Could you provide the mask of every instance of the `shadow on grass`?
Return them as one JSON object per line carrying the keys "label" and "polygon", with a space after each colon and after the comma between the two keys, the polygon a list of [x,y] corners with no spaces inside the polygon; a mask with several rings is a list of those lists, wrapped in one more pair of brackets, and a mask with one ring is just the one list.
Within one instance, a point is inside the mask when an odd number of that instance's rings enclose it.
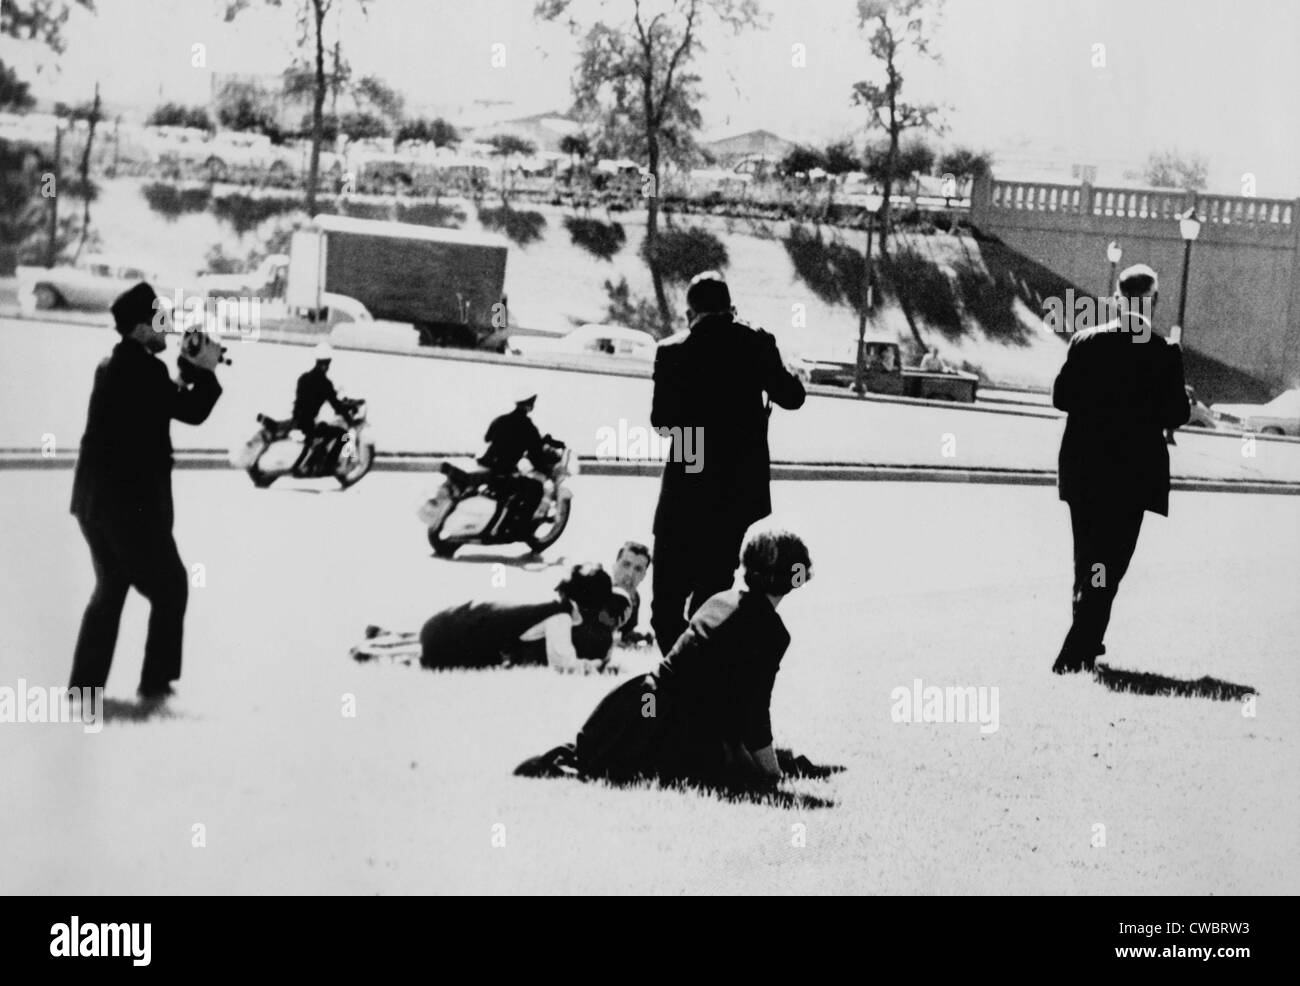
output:
{"label": "shadow on grass", "polygon": [[[793,809],[817,809],[834,807],[836,802],[828,798],[779,786],[746,783],[722,784],[674,780],[643,776],[632,778],[584,777],[577,772],[571,760],[573,746],[566,745],[525,761],[514,772],[515,776],[542,779],[563,778],[601,784],[610,788],[636,790],[668,790],[707,796],[723,802],[756,804]],[[776,748],[777,759],[785,775],[784,784],[792,780],[824,779],[847,770],[843,765],[815,765],[805,756],[797,756],[790,749]]]}
{"label": "shadow on grass", "polygon": [[503,233],[516,245],[525,246],[541,239],[548,222],[544,215],[534,210],[517,210],[507,206],[498,208],[479,207],[477,211],[477,219],[485,229]]}
{"label": "shadow on grass", "polygon": [[184,718],[161,702],[130,701],[119,699],[104,698],[102,708],[102,716],[105,722],[132,722],[136,723]]}
{"label": "shadow on grass", "polygon": [[580,247],[599,260],[610,261],[622,249],[626,242],[626,233],[622,224],[584,217],[568,216],[564,218],[564,225],[570,236],[571,242]]}
{"label": "shadow on grass", "polygon": [[1208,676],[1193,680],[1172,678],[1157,674],[1116,669],[1102,663],[1096,663],[1094,671],[1095,679],[1112,691],[1158,696],[1172,696],[1202,698],[1220,701],[1239,701],[1249,695],[1259,694],[1252,686],[1235,684]]}
{"label": "shadow on grass", "polygon": [[169,222],[173,222],[183,215],[203,212],[208,209],[211,197],[211,189],[207,186],[182,188],[170,183],[152,182],[141,187],[141,192],[152,211],[158,213]]}
{"label": "shadow on grass", "polygon": [[797,277],[819,300],[828,305],[844,304],[856,311],[860,310],[863,298],[863,254],[836,237],[827,240],[819,227],[810,228],[793,223],[782,242]]}
{"label": "shadow on grass", "polygon": [[211,212],[217,220],[230,226],[240,238],[255,230],[268,220],[303,208],[303,201],[296,196],[252,196],[239,192],[210,198]]}
{"label": "shadow on grass", "polygon": [[399,222],[445,228],[460,229],[466,220],[466,212],[459,208],[439,203],[399,203],[397,212]]}

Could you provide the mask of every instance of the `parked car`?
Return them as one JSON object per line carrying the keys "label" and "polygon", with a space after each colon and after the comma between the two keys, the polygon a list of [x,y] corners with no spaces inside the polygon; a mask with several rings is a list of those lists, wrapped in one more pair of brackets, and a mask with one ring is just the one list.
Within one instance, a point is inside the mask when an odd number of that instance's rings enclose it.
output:
{"label": "parked car", "polygon": [[156,273],[141,265],[105,255],[89,255],[72,265],[60,265],[50,268],[20,265],[16,270],[19,306],[24,315],[29,315],[36,311],[63,308],[90,311],[107,311],[117,296],[141,280],[150,282],[161,297],[170,298],[175,286],[163,283]]}
{"label": "parked car", "polygon": [[1240,404],[1213,404],[1210,409],[1221,426],[1251,433],[1277,435],[1300,436],[1300,387],[1286,391],[1264,405]]}
{"label": "parked car", "polygon": [[1190,416],[1186,428],[1196,428],[1208,430],[1216,430],[1220,429],[1220,423],[1209,407],[1199,400],[1193,387],[1187,384],[1185,388],[1190,406]]}
{"label": "parked car", "polygon": [[209,134],[201,129],[169,126],[145,127],[144,143],[163,175],[167,177],[180,177],[186,168],[199,166],[209,156]]}
{"label": "parked car", "polygon": [[251,296],[262,298],[280,298],[284,296],[290,257],[286,254],[272,254],[267,256],[255,270],[233,274],[199,274],[199,285],[207,295],[216,297]]}
{"label": "parked car", "polygon": [[[893,337],[869,336],[864,341],[864,381],[867,392],[927,399],[971,403],[975,402],[979,378],[974,374],[957,370],[929,371],[903,366],[898,342]],[[794,363],[795,372],[808,384],[850,387],[855,383],[857,340],[853,340],[829,359],[817,359],[801,356]]]}
{"label": "parked car", "polygon": [[613,357],[617,359],[653,363],[657,340],[649,333],[620,326],[595,324],[586,324],[562,336],[512,335],[506,339],[504,353],[518,356],[553,356],[564,355]]}
{"label": "parked car", "polygon": [[291,172],[295,163],[294,155],[289,151],[275,146],[265,134],[228,131],[214,136],[208,144],[203,164],[209,178],[214,181],[227,181],[233,174],[252,171],[263,172],[271,178],[283,178]]}

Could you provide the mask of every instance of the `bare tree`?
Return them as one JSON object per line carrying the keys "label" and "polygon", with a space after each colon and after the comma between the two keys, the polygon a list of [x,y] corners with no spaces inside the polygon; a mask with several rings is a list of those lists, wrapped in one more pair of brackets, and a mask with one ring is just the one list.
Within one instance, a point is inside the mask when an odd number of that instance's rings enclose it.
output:
{"label": "bare tree", "polygon": [[891,213],[890,197],[898,171],[900,140],[908,130],[927,130],[942,134],[944,127],[936,120],[941,110],[937,105],[906,102],[901,98],[904,80],[901,69],[901,57],[908,48],[923,57],[938,61],[938,56],[932,53],[926,26],[927,18],[938,13],[943,0],[858,0],[859,27],[873,30],[868,42],[871,56],[884,64],[886,80],[883,85],[872,81],[860,81],[853,86],[853,103],[868,108],[867,128],[884,130],[888,137],[888,145],[881,172],[885,198],[881,209],[880,250],[887,255]]}
{"label": "bare tree", "polygon": [[[335,70],[332,76],[326,73],[325,60],[324,21],[337,0],[296,0],[300,48],[311,48],[314,65],[314,84],[312,92],[312,127],[311,150],[306,186],[306,209],[309,215],[314,214],[319,176],[324,102],[332,79],[337,83],[340,78],[341,48],[336,42],[334,53]],[[256,0],[226,0],[225,19],[229,23]],[[283,6],[283,0],[264,0],[266,5],[278,8]],[[360,10],[366,12],[366,0],[356,0]]]}
{"label": "bare tree", "polygon": [[[873,30],[868,43],[871,56],[884,64],[886,80],[883,85],[872,81],[860,81],[853,86],[853,102],[868,109],[867,128],[884,130],[888,138],[888,145],[879,169],[884,195],[880,216],[879,249],[887,271],[891,270],[888,241],[891,224],[891,196],[900,168],[900,143],[903,134],[910,130],[942,132],[943,128],[937,119],[940,109],[936,104],[909,103],[901,98],[904,80],[901,70],[901,57],[908,48],[921,57],[939,60],[931,51],[925,20],[937,13],[943,0],[858,0],[859,28]],[[912,334],[918,344],[925,345],[914,318],[904,285],[892,277],[899,302]]]}
{"label": "bare tree", "polygon": [[[698,76],[691,71],[692,62],[704,49],[699,32],[708,19],[736,32],[759,24],[762,19],[757,0],[618,0],[591,14],[584,28],[574,9],[590,5],[570,0],[538,0],[534,14],[543,21],[565,21],[575,33],[582,33],[579,62],[573,82],[576,108],[583,115],[629,131],[635,152],[644,154],[647,213],[645,250],[663,330],[671,331],[672,317],[664,278],[657,261],[660,169],[664,150],[683,156],[690,151],[692,134],[700,127]],[[621,11],[621,19],[610,14]]]}

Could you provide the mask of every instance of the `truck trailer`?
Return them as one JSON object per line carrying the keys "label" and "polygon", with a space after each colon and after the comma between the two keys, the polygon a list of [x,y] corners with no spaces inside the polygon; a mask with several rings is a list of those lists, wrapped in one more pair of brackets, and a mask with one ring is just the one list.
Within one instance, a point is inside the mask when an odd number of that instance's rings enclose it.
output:
{"label": "truck trailer", "polygon": [[293,232],[285,297],[290,308],[320,310],[325,293],[354,297],[377,319],[412,323],[423,345],[480,346],[508,330],[508,317],[504,289],[508,242],[501,236],[419,225],[318,214],[309,225]]}

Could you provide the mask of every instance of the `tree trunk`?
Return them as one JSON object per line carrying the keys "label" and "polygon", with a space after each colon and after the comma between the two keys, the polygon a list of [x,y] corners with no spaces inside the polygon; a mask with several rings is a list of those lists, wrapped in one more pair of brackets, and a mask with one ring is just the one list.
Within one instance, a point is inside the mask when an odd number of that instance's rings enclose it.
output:
{"label": "tree trunk", "polygon": [[321,0],[313,0],[313,7],[316,31],[316,73],[312,123],[312,142],[306,192],[306,208],[309,218],[314,216],[316,211],[316,198],[319,175],[323,122],[323,106],[326,93],[326,80],[324,64],[323,23],[325,12]]}
{"label": "tree trunk", "polygon": [[79,259],[89,234],[91,192],[90,185],[90,163],[96,127],[100,112],[100,101],[99,84],[96,82],[91,112],[88,122],[87,137],[80,168],[81,189],[83,197],[83,217],[78,246],[73,259],[74,263]]}
{"label": "tree trunk", "polygon": [[648,159],[649,171],[653,182],[647,208],[646,251],[657,306],[660,314],[662,335],[666,336],[672,334],[672,317],[663,277],[656,260],[657,228],[659,203],[658,196],[659,189],[658,182],[659,148],[656,134],[648,133]]}

